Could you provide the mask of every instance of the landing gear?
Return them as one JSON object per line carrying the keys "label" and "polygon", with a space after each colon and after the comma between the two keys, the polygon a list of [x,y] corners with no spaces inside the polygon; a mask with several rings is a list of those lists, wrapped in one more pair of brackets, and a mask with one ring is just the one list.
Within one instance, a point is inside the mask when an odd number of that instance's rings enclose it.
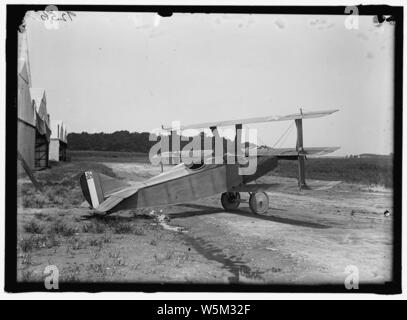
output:
{"label": "landing gear", "polygon": [[269,206],[269,199],[268,195],[264,192],[254,192],[256,193],[251,193],[249,201],[249,206],[253,213],[258,214],[262,214],[266,212],[268,210]]}
{"label": "landing gear", "polygon": [[[269,198],[266,192],[249,192],[250,194],[249,205],[252,212],[256,214],[262,214],[266,213],[269,208]],[[241,202],[247,202],[247,200],[241,200],[240,193],[238,192],[226,192],[221,194],[221,201],[223,208],[227,211],[232,211],[238,208]]]}
{"label": "landing gear", "polygon": [[223,208],[227,211],[234,210],[238,208],[240,204],[240,196],[239,192],[226,192],[221,194],[221,201]]}

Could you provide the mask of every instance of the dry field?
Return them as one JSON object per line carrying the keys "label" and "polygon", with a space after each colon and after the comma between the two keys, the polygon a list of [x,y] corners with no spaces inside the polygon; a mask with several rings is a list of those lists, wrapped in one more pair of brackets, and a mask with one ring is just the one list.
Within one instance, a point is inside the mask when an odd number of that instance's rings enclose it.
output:
{"label": "dry field", "polygon": [[[346,276],[345,268],[350,265],[358,267],[361,282],[382,283],[391,279],[392,239],[392,223],[395,213],[392,209],[392,192],[389,188],[357,184],[343,183],[333,189],[325,191],[292,191],[288,193],[270,193],[270,210],[263,216],[253,215],[245,203],[234,213],[224,213],[220,204],[220,196],[206,198],[194,203],[151,209],[123,211],[106,217],[95,216],[90,209],[82,206],[83,199],[79,186],[78,179],[80,172],[91,168],[119,179],[142,180],[159,173],[160,169],[141,161],[134,163],[132,157],[105,157],[101,154],[81,156],[76,153],[68,163],[53,164],[51,169],[35,173],[44,188],[44,193],[36,192],[27,178],[18,178],[18,281],[44,281],[44,268],[48,265],[56,265],[60,272],[61,282],[89,281],[140,282],[223,283],[312,284],[343,283]],[[296,183],[295,179],[271,175],[263,178],[266,183],[280,179]]]}

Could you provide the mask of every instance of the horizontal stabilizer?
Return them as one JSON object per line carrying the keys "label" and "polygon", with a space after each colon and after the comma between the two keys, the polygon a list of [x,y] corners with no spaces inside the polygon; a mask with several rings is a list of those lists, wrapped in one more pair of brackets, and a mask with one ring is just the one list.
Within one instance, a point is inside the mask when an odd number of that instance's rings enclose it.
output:
{"label": "horizontal stabilizer", "polygon": [[91,207],[88,201],[85,201],[81,203],[80,206],[82,208],[91,208]]}
{"label": "horizontal stabilizer", "polygon": [[221,121],[216,121],[196,124],[181,126],[179,127],[163,126],[163,130],[167,130],[169,131],[174,130],[199,129],[215,127],[222,127],[240,124],[262,123],[269,122],[282,121],[302,119],[318,118],[321,117],[326,116],[338,111],[337,108],[333,110],[316,111],[308,112],[298,113],[281,116],[280,115],[259,117],[242,119]]}
{"label": "horizontal stabilizer", "polygon": [[137,192],[142,185],[142,184],[138,185],[124,188],[112,194],[96,208],[95,209],[99,212],[106,212],[112,209],[125,199],[131,196]]}
{"label": "horizontal stabilizer", "polygon": [[92,171],[88,171],[83,173],[80,177],[80,183],[83,195],[92,208],[97,208],[107,198],[111,195],[120,190],[129,186],[129,184],[123,181],[115,179],[111,177]]}

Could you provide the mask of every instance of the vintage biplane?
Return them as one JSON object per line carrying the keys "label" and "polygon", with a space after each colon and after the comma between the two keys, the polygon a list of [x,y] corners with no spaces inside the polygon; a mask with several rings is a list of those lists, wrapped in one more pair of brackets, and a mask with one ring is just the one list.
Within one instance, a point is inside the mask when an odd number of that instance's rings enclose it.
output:
{"label": "vintage biplane", "polygon": [[[144,181],[131,184],[91,171],[84,172],[80,178],[80,182],[84,197],[91,207],[98,212],[106,214],[122,210],[161,206],[186,203],[221,193],[221,203],[226,211],[234,211],[243,201],[240,196],[241,191],[250,193],[249,204],[250,208],[254,213],[261,214],[266,212],[269,207],[269,198],[266,191],[271,190],[282,190],[282,186],[278,183],[270,184],[258,184],[253,182],[276,168],[279,159],[294,160],[298,161],[298,186],[294,186],[301,189],[308,188],[305,179],[305,160],[307,156],[317,156],[326,154],[336,151],[340,147],[323,147],[303,148],[303,127],[302,123],[303,119],[318,118],[332,114],[339,110],[304,112],[300,109],[299,113],[282,116],[261,117],[229,121],[219,121],[183,126],[177,129],[184,130],[209,128],[215,133],[218,127],[234,126],[236,130],[235,143],[239,140],[238,131],[246,124],[294,120],[296,125],[297,133],[297,142],[295,148],[260,148],[256,149],[257,164],[255,172],[249,175],[239,175],[239,167],[243,165],[238,161],[230,164],[226,159],[232,155],[224,153],[225,163],[210,164],[202,159],[200,163],[185,164],[181,163],[158,175]],[[202,157],[210,157],[212,152],[202,152]],[[172,132],[172,127],[162,128]]]}

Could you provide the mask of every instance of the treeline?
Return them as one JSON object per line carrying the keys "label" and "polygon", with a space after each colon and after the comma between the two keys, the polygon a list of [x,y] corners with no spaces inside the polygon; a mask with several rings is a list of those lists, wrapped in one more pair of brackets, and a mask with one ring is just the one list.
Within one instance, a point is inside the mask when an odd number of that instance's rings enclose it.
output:
{"label": "treeline", "polygon": [[[72,150],[83,150],[106,151],[120,151],[133,152],[148,153],[151,147],[159,141],[160,137],[158,137],[154,140],[150,141],[150,133],[146,132],[138,133],[139,132],[119,131],[111,133],[93,133],[91,134],[86,132],[78,133],[69,133],[67,137],[68,143],[68,148]],[[204,146],[204,142],[209,143],[213,140],[211,136],[203,135],[201,137],[201,145]],[[181,141],[181,148],[191,141],[192,141],[193,137],[183,137]],[[234,143],[234,142],[228,139],[222,139],[226,150],[226,145]],[[176,134],[176,138],[180,137]]]}
{"label": "treeline", "polygon": [[152,141],[149,141],[150,134],[146,132],[141,133],[135,132],[130,133],[129,131],[118,131],[111,133],[89,133],[85,132],[79,133],[69,133],[67,137],[68,148],[74,150],[86,150],[109,151],[128,151],[148,153],[150,149],[156,142]]}

